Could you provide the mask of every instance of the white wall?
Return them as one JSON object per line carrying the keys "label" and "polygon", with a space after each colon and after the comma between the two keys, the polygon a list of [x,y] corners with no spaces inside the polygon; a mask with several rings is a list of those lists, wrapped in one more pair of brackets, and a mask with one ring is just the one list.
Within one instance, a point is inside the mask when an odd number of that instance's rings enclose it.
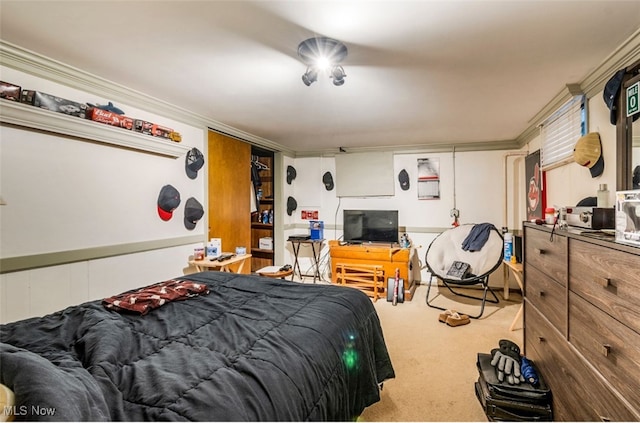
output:
{"label": "white wall", "polygon": [[[172,158],[51,134],[2,125],[0,129],[1,143],[0,193],[7,205],[1,207],[1,225],[0,254],[2,258],[192,235],[194,231],[186,231],[182,219],[182,208],[178,209],[174,218],[167,222],[158,218],[156,206],[161,186],[168,184],[175,186],[181,194],[182,206],[191,195],[204,203],[204,173],[196,180],[189,179],[184,172],[185,157]],[[33,89],[81,102],[105,104],[109,99],[100,98],[8,68],[0,67],[4,80],[18,84],[27,89]],[[123,104],[117,104],[129,116],[148,120],[173,128],[183,135],[183,144],[203,149],[204,131],[161,116],[153,115]],[[195,231],[203,234],[203,223]]]}
{"label": "white wall", "polygon": [[[207,178],[206,165],[192,181],[185,174],[185,155],[175,158],[6,125],[0,125],[0,194],[6,205],[0,206],[0,259],[13,259],[92,248],[116,248],[133,244],[156,243],[169,246],[153,248],[148,251],[87,260],[54,266],[0,274],[0,323],[43,314],[86,301],[100,298],[188,273],[188,259],[196,245],[188,241],[172,245],[172,239],[206,238],[206,215],[191,232],[183,224],[184,205],[188,197],[194,196],[206,207],[205,189]],[[80,102],[106,104],[109,100],[6,67],[0,67],[2,80],[32,89]],[[181,133],[183,145],[198,148],[205,153],[206,128],[200,128],[123,104],[116,103],[127,115],[168,126]],[[170,221],[162,221],[157,214],[157,200],[161,187],[167,184],[175,186],[181,194],[181,204]]]}
{"label": "white wall", "polygon": [[136,288],[190,273],[196,270],[188,266],[188,258],[198,244],[193,244],[155,250],[147,252],[124,255],[23,271],[0,274],[0,324],[47,314],[88,301],[100,299]]}
{"label": "white wall", "polygon": [[[184,199],[194,195],[206,206],[206,165],[195,182],[184,175],[184,157],[172,159],[2,125],[0,129],[0,194],[7,205],[0,206],[0,258],[157,240],[166,240],[187,235],[199,235],[206,239],[206,214],[195,231],[185,231],[179,214],[170,222],[161,222],[154,211],[160,186],[170,183],[179,189]],[[455,206],[461,211],[460,223],[490,222],[499,228],[505,225],[518,230],[524,217],[524,159],[507,151],[455,152],[455,200],[453,153],[426,153],[397,151],[394,156],[395,194],[389,197],[363,198],[337,198],[335,189],[327,192],[322,181],[323,172],[330,171],[338,185],[333,157],[283,157],[283,164],[296,166],[298,176],[290,185],[283,182],[282,213],[285,234],[280,238],[285,262],[293,263],[291,245],[285,241],[289,234],[308,231],[308,223],[300,218],[300,210],[317,210],[326,227],[326,240],[341,238],[342,209],[399,209],[400,225],[405,226],[422,260],[429,244],[439,231],[451,226],[450,210]],[[189,272],[186,261],[196,243],[10,273],[0,274],[0,321],[5,322],[50,312],[69,305],[110,295]],[[572,205],[584,197],[595,195],[599,183],[607,183],[612,193],[615,185],[615,127],[608,122],[608,112],[599,92],[589,102],[589,130],[599,132],[603,141],[605,173],[592,179],[588,170],[573,163],[547,172],[547,204]],[[110,100],[1,66],[2,80],[71,99],[103,104]],[[441,198],[436,200],[418,200],[416,187],[417,161],[420,157],[440,159]],[[198,147],[206,154],[206,130],[123,104],[116,104],[132,116],[165,124],[181,132],[186,145]],[[411,190],[401,191],[396,174],[404,168],[410,174]],[[295,197],[299,206],[290,217],[285,214],[287,196]],[[305,273],[311,270],[310,251],[301,250],[301,266]],[[533,152],[541,147],[536,137],[520,152]],[[322,254],[322,271],[328,268],[328,249],[326,244]],[[502,272],[496,272],[491,285],[501,285]]]}
{"label": "white wall", "polygon": [[[423,261],[427,247],[440,230],[451,226],[450,210],[454,207],[454,153],[406,153],[398,151],[394,154],[395,195],[387,197],[337,198],[335,190],[327,192],[322,181],[323,172],[331,170],[336,184],[334,157],[285,158],[285,166],[292,165],[297,169],[297,177],[290,185],[284,184],[284,199],[291,195],[298,201],[298,209],[290,216],[284,215],[286,232],[283,238],[286,263],[293,263],[292,247],[285,242],[288,235],[308,231],[308,222],[301,219],[300,210],[319,210],[319,217],[325,224],[325,240],[340,239],[342,220],[342,209],[397,209],[399,213],[399,225],[407,227],[409,236],[418,248],[418,257]],[[518,151],[455,152],[455,206],[460,209],[460,223],[491,222],[499,229],[506,225],[510,230],[520,230],[526,217],[525,156],[541,148],[541,137],[536,137]],[[604,104],[601,91],[589,100],[589,132],[600,132],[605,163],[604,174],[593,179],[588,169],[572,162],[546,172],[547,205],[566,206],[574,205],[583,198],[596,195],[599,184],[606,183],[609,187],[612,202],[616,183],[616,129],[609,122],[609,111]],[[441,197],[437,200],[419,200],[416,195],[417,162],[418,158],[437,158],[440,162]],[[303,247],[299,253],[302,272],[312,273],[311,249]],[[328,281],[330,269],[328,245],[324,245],[322,254],[321,269]],[[410,190],[402,191],[396,176],[404,168],[410,176]],[[502,272],[496,272],[492,277],[491,286],[502,285]],[[421,272],[423,281],[429,276],[424,267]]]}
{"label": "white wall", "polygon": [[[298,209],[290,216],[284,215],[286,232],[283,238],[285,243],[285,260],[292,264],[294,260],[291,245],[285,241],[289,234],[308,232],[308,221],[301,219],[301,210],[319,210],[319,220],[324,221],[325,227],[324,235],[327,240],[342,238],[342,210],[347,209],[387,209],[399,211],[399,226],[405,227],[417,250],[418,257],[423,261],[428,245],[441,230],[452,226],[453,219],[449,213],[454,206],[460,210],[460,223],[492,223],[499,229],[504,225],[504,189],[505,151],[485,151],[481,152],[455,152],[455,200],[454,195],[454,152],[436,153],[407,153],[397,152],[394,156],[394,176],[396,187],[394,196],[358,198],[346,197],[336,198],[336,190],[327,191],[322,181],[322,175],[327,171],[332,172],[336,186],[340,182],[335,175],[335,163],[333,157],[286,158],[284,166],[293,165],[298,173],[291,185],[284,185],[284,201],[289,195],[297,199]],[[417,181],[418,174],[417,161],[422,158],[440,159],[440,199],[418,200]],[[303,273],[312,273],[311,248],[302,246],[299,259]],[[328,243],[325,243],[322,254],[321,268],[327,280],[330,269]],[[403,192],[396,177],[403,168],[410,175],[410,188]],[[506,164],[510,180],[515,169],[510,159]],[[496,285],[502,283],[501,272],[495,272]],[[508,205],[509,216],[514,216],[514,201]],[[422,280],[427,280],[428,271],[422,268]]]}

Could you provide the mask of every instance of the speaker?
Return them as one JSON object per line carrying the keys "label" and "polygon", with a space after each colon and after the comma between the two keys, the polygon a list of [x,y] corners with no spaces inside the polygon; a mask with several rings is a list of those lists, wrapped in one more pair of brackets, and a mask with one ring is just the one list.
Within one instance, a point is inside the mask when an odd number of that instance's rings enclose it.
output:
{"label": "speaker", "polygon": [[514,253],[516,258],[516,262],[518,263],[522,263],[522,236],[518,235],[514,235],[513,240],[514,244],[513,242]]}

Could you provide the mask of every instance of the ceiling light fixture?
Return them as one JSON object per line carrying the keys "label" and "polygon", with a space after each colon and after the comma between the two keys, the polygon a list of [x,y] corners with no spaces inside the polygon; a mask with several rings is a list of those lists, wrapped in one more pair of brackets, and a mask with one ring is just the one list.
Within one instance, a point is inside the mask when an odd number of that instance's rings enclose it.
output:
{"label": "ceiling light fixture", "polygon": [[303,74],[302,79],[305,85],[309,86],[318,79],[318,72],[326,69],[330,70],[330,76],[333,80],[333,84],[337,86],[343,85],[346,74],[344,70],[340,64],[347,55],[347,48],[344,44],[337,40],[325,37],[310,38],[300,43],[298,47],[298,55],[307,66],[307,71]]}
{"label": "ceiling light fixture", "polygon": [[318,72],[315,68],[309,67],[307,67],[307,71],[303,74],[302,79],[304,83],[306,86],[310,86],[312,83],[316,81],[318,76]]}

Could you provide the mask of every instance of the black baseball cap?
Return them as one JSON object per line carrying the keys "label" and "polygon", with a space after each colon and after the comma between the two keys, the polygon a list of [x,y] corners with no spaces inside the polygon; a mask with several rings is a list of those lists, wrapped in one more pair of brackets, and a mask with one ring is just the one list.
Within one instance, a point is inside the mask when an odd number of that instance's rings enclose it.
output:
{"label": "black baseball cap", "polygon": [[162,220],[167,221],[171,219],[173,211],[179,206],[180,202],[180,195],[177,189],[171,185],[166,185],[162,187],[158,197],[157,204],[157,210],[159,215]]}
{"label": "black baseball cap", "polygon": [[623,80],[626,70],[624,68],[617,71],[609,80],[606,84],[603,93],[603,98],[606,104],[610,111],[610,123],[615,125],[617,121],[617,117],[618,101]]}
{"label": "black baseball cap", "polygon": [[286,176],[286,180],[288,184],[291,184],[292,180],[293,180],[296,178],[297,174],[296,170],[293,166],[289,165],[288,167],[287,165]]}
{"label": "black baseball cap", "polygon": [[185,161],[185,171],[187,175],[190,179],[196,179],[199,170],[203,167],[204,163],[204,157],[202,153],[198,149],[194,147],[187,153]]}
{"label": "black baseball cap", "polygon": [[410,181],[409,176],[406,170],[402,169],[398,174],[398,178],[400,183],[401,189],[405,191],[409,189],[410,185]]}
{"label": "black baseball cap", "polygon": [[184,222],[185,228],[189,230],[193,230],[196,226],[197,222],[202,218],[204,214],[204,210],[202,206],[195,198],[191,197],[185,202],[184,217]]}
{"label": "black baseball cap", "polygon": [[296,210],[297,208],[297,202],[294,197],[289,196],[287,200],[287,213],[290,217],[292,214],[293,210]]}
{"label": "black baseball cap", "polygon": [[327,172],[325,172],[322,179],[325,186],[326,190],[331,191],[334,187],[334,183],[332,175],[328,170]]}

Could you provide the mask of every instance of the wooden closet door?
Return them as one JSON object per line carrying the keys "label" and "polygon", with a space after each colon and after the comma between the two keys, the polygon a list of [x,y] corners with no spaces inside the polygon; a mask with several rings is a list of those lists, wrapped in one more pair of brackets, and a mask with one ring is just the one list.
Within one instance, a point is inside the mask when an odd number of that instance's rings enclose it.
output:
{"label": "wooden closet door", "polygon": [[[245,247],[249,254],[251,250],[250,203],[251,187],[251,148],[249,144],[209,130],[208,137],[208,200],[209,224],[209,238],[222,238],[222,252],[234,252],[237,246]],[[243,273],[250,273],[250,266],[244,266]]]}

